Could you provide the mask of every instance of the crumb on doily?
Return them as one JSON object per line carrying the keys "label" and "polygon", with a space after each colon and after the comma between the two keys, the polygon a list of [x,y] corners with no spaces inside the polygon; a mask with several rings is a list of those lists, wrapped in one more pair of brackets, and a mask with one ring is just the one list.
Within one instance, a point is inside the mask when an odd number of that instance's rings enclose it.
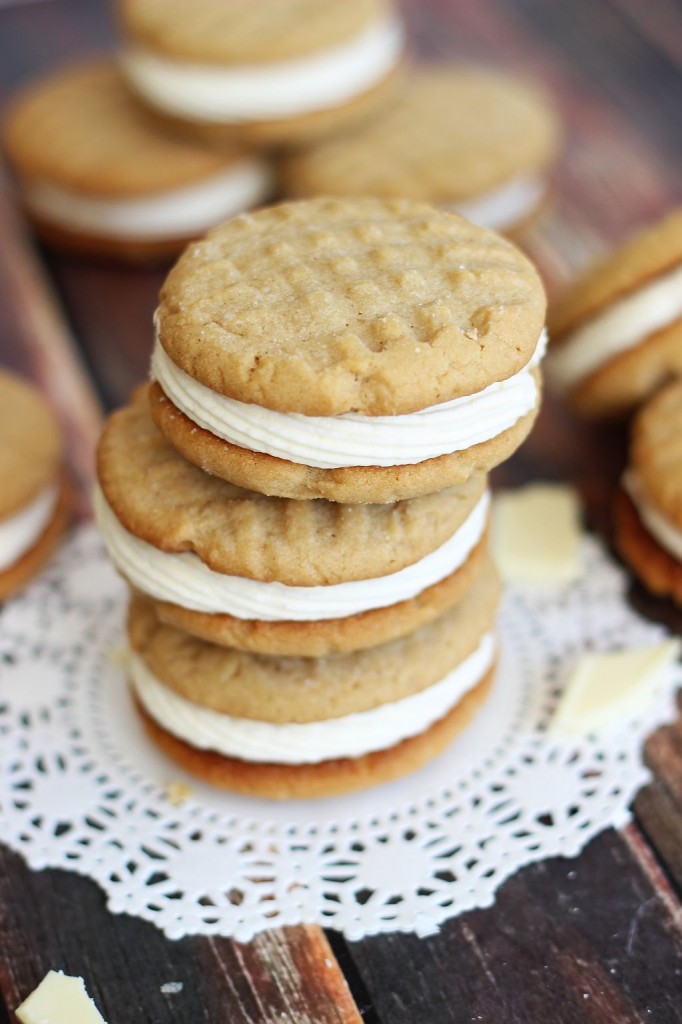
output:
{"label": "crumb on doily", "polygon": [[116,644],[107,649],[106,656],[107,660],[113,665],[120,667],[126,667],[128,663],[128,653],[124,645]]}
{"label": "crumb on doily", "polygon": [[185,782],[180,780],[174,780],[167,785],[166,789],[166,793],[170,802],[174,806],[179,806],[191,797],[193,791],[189,785]]}

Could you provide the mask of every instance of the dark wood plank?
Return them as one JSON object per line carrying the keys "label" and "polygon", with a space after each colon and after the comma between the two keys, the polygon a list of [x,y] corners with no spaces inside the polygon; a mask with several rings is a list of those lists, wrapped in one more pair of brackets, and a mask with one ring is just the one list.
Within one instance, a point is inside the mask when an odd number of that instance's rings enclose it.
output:
{"label": "dark wood plank", "polygon": [[462,1024],[503,1021],[507,1024],[579,1024],[633,1024],[647,1021],[667,1024],[682,1021],[682,937],[676,917],[680,911],[644,873],[626,840],[611,830],[593,841],[578,860],[553,859],[525,869],[500,888],[494,908],[466,914],[446,924],[438,935],[421,940],[410,936],[383,936],[351,944],[351,951],[381,1020],[402,1024],[428,1018],[429,1024]]}
{"label": "dark wood plank", "polygon": [[[220,939],[190,938],[170,943],[153,925],[125,915],[115,917],[105,912],[103,895],[94,883],[61,871],[30,872],[18,856],[0,847],[0,988],[11,1012],[51,968],[84,977],[89,991],[109,1024],[194,1024],[232,1021],[247,1024],[288,1021],[298,1024],[360,1024],[360,1017],[327,940],[319,929],[306,927],[283,929],[261,934],[249,946]],[[183,988],[176,992],[163,991],[168,982],[179,982]]]}
{"label": "dark wood plank", "polygon": [[129,268],[93,263],[74,257],[58,257],[47,255],[48,265],[69,312],[75,332],[82,341],[82,349],[105,405],[109,410],[125,403],[134,387],[147,377],[153,342],[152,316],[157,304],[158,294],[166,272],[162,269]]}

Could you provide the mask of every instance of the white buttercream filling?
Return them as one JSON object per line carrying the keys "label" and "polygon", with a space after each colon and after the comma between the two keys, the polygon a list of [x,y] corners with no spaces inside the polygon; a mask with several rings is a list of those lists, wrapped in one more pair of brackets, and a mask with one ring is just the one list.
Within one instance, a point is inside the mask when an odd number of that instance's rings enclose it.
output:
{"label": "white buttercream filling", "polygon": [[544,177],[538,174],[527,173],[518,175],[496,188],[465,201],[449,203],[446,208],[460,214],[473,223],[492,230],[503,231],[514,226],[524,220],[539,204],[546,192],[547,185]]}
{"label": "white buttercream filling", "polygon": [[133,46],[123,53],[123,69],[134,88],[152,104],[171,114],[195,121],[234,123],[292,117],[339,106],[373,87],[397,65],[403,46],[403,30],[401,22],[392,15],[373,24],[349,41],[311,55],[288,61],[228,67],[197,64],[161,57],[156,53]]}
{"label": "white buttercream filling", "polygon": [[369,710],[319,722],[278,724],[229,716],[192,703],[165,686],[152,674],[138,655],[131,653],[129,665],[130,676],[136,694],[148,714],[167,731],[198,749],[215,751],[221,754],[247,761],[287,764],[317,763],[336,758],[356,758],[371,752],[387,749],[408,738],[423,732],[446,714],[482,679],[493,664],[495,649],[494,636],[488,633],[483,636],[476,650],[440,681],[415,695]]}
{"label": "white buttercream filling", "polygon": [[480,392],[404,415],[374,417],[351,413],[333,417],[319,417],[279,412],[226,397],[205,387],[174,364],[156,339],[152,360],[151,374],[171,401],[194,423],[218,437],[242,448],[267,454],[292,462],[322,469],[363,466],[392,466],[414,464],[446,454],[467,449],[503,433],[537,405],[538,389],[531,372],[544,356],[547,338],[543,329],[532,359],[521,371],[506,380],[494,383]]}
{"label": "white buttercream filling", "polygon": [[548,368],[553,381],[560,390],[568,390],[613,358],[634,347],[646,338],[682,317],[682,265],[674,270],[655,279],[650,283],[611,305],[569,335],[564,342],[550,353]]}
{"label": "white buttercream filling", "polygon": [[653,538],[669,553],[682,563],[682,532],[657,510],[645,496],[640,482],[635,472],[629,469],[623,477],[623,484],[634,504],[642,522]]}
{"label": "white buttercream filling", "polygon": [[87,234],[109,238],[166,239],[201,233],[223,220],[261,203],[268,197],[273,185],[272,173],[267,163],[256,158],[249,158],[238,162],[219,174],[187,187],[133,199],[96,198],[68,191],[43,181],[25,182],[23,193],[26,206],[31,213],[52,223]]}
{"label": "white buttercream filling", "polygon": [[55,511],[59,490],[57,486],[50,486],[42,491],[30,504],[14,515],[0,522],[0,571],[5,571],[13,565],[34,546],[49,523]]}
{"label": "white buttercream filling", "polygon": [[244,620],[277,621],[317,621],[343,618],[410,599],[448,576],[464,563],[485,532],[490,495],[486,491],[464,522],[444,544],[415,563],[386,576],[323,586],[291,586],[277,582],[267,582],[219,573],[211,569],[194,553],[166,553],[133,535],[120,523],[98,487],[94,495],[94,512],[100,532],[114,565],[132,585],[152,598],[202,613],[225,614]]}

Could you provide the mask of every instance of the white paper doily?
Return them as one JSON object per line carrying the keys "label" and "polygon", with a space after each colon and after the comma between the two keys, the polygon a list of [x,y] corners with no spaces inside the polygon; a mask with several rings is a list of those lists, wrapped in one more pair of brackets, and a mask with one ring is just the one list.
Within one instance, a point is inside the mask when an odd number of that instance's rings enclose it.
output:
{"label": "white paper doily", "polygon": [[[120,658],[125,591],[106,559],[93,527],[78,531],[41,579],[0,614],[0,836],[34,868],[61,867],[94,878],[105,891],[110,909],[151,920],[172,939],[188,934],[226,934],[245,941],[266,927],[311,922],[339,929],[351,939],[395,929],[430,934],[446,919],[468,909],[490,905],[497,887],[521,865],[553,855],[573,856],[603,828],[625,824],[631,799],[649,775],[641,762],[641,743],[649,730],[672,715],[672,691],[655,693],[639,720],[619,723],[617,732],[590,739],[551,741],[542,732],[572,661],[580,652],[659,642],[665,631],[639,618],[624,602],[625,576],[593,538],[584,541],[588,573],[576,584],[541,593],[510,587],[501,610],[502,655],[493,694],[473,724],[441,758],[410,778],[357,795],[321,801],[280,804],[224,794],[192,781],[148,745],[130,702]],[[175,780],[188,781],[193,794],[184,804],[173,807],[166,789]]]}

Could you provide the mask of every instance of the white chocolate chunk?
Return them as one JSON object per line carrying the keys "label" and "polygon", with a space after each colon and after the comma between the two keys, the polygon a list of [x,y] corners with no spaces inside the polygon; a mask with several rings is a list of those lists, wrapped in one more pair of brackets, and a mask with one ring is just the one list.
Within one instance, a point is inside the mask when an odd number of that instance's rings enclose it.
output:
{"label": "white chocolate chunk", "polygon": [[513,583],[552,584],[569,582],[579,576],[582,570],[581,547],[580,503],[576,492],[568,486],[552,484],[534,484],[512,491],[503,491],[494,499],[492,523],[492,549],[494,558],[504,581]]}
{"label": "white chocolate chunk", "polygon": [[88,995],[82,978],[67,976],[61,972],[49,971],[41,983],[16,1010],[16,1017],[24,1024],[105,1024],[103,1018]]}
{"label": "white chocolate chunk", "polygon": [[573,668],[548,730],[554,735],[586,735],[602,729],[618,727],[644,710],[650,698],[670,677],[680,656],[682,645],[679,640],[673,639],[659,644],[637,649],[581,657]]}

